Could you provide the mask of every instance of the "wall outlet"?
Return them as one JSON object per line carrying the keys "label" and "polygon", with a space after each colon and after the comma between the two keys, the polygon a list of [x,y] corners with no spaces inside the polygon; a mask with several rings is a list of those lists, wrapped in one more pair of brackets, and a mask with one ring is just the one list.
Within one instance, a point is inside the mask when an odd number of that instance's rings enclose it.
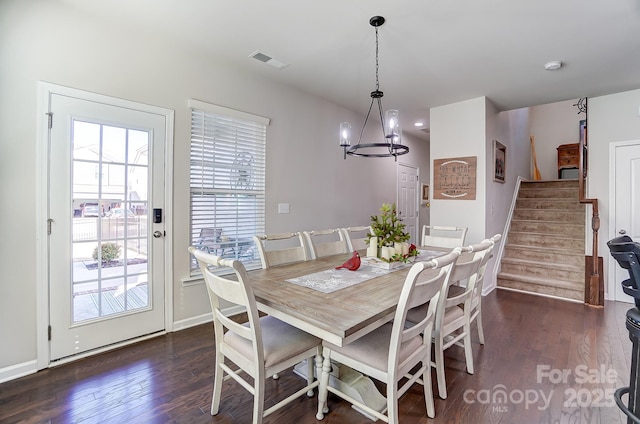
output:
{"label": "wall outlet", "polygon": [[288,214],[290,209],[290,207],[289,203],[279,203],[278,206],[278,213],[281,214]]}

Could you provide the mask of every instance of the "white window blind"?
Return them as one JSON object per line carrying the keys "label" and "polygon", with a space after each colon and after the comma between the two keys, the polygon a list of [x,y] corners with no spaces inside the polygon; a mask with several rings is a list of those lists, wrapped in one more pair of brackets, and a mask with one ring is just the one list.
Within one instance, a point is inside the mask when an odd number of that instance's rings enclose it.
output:
{"label": "white window blind", "polygon": [[[190,163],[191,231],[191,245],[219,256],[241,260],[249,269],[261,264],[251,236],[265,232],[265,160],[267,119],[236,111],[196,101],[190,101],[192,113]],[[192,258],[191,275],[199,274],[197,263]]]}

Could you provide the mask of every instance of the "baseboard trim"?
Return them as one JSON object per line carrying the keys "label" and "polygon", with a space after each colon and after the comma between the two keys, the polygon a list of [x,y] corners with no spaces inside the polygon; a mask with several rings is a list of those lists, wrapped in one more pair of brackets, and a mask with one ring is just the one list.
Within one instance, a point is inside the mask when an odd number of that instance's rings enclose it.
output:
{"label": "baseboard trim", "polygon": [[584,301],[575,300],[573,299],[569,299],[551,295],[521,290],[507,287],[497,286],[497,289],[515,292],[525,294],[554,299],[568,302],[575,303],[584,304]]}
{"label": "baseboard trim", "polygon": [[[213,317],[212,313],[208,313],[182,320],[173,322],[173,332],[186,329],[199,325],[211,322],[213,321]],[[243,307],[236,306],[232,307],[224,308],[224,314],[227,316],[231,316],[239,314],[245,312],[245,309]]]}
{"label": "baseboard trim", "polygon": [[[32,360],[21,363],[5,367],[0,369],[0,384],[9,381],[25,376],[36,373],[38,370],[36,360]],[[48,368],[57,366],[93,355],[141,341],[164,334],[164,332],[154,333],[154,334],[133,339],[124,342],[99,349],[62,360],[50,363]],[[194,317],[174,322],[173,331],[179,331],[213,321],[212,312]],[[230,316],[245,312],[244,308],[240,307],[232,307],[225,309],[225,315]]]}
{"label": "baseboard trim", "polygon": [[182,320],[178,321],[174,321],[173,326],[173,330],[174,332],[186,329],[209,322],[212,322],[213,318],[212,313],[207,313],[198,316],[192,317]]}
{"label": "baseboard trim", "polygon": [[0,383],[12,380],[28,375],[32,374],[38,371],[37,366],[37,361],[33,360],[13,365],[0,369]]}

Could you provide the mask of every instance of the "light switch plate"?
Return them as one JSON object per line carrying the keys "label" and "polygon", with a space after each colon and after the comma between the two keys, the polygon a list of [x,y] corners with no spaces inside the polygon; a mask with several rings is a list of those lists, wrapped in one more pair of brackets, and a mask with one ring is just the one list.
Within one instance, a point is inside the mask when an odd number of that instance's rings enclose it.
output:
{"label": "light switch plate", "polygon": [[278,206],[278,213],[281,214],[288,214],[289,212],[290,207],[289,203],[279,203]]}

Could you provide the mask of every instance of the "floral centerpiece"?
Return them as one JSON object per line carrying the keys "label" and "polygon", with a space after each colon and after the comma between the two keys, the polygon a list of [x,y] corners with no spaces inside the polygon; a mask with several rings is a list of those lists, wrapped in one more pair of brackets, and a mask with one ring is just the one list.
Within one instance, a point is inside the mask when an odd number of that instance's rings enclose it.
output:
{"label": "floral centerpiece", "polygon": [[405,230],[406,226],[402,223],[402,219],[398,216],[396,205],[384,203],[380,210],[380,215],[376,216],[371,216],[371,232],[367,234],[367,239],[366,241],[369,246],[367,250],[367,256],[374,256],[385,262],[394,262],[398,261],[407,262],[419,254],[415,245],[407,243],[411,236]]}

